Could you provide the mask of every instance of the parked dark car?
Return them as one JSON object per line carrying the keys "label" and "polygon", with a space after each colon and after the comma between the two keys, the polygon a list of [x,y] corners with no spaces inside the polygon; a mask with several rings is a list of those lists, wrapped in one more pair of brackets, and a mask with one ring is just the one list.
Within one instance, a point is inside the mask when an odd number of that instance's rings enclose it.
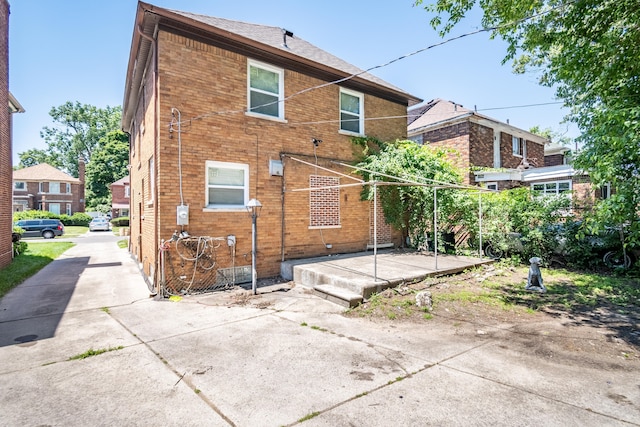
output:
{"label": "parked dark car", "polygon": [[48,239],[64,235],[64,226],[60,220],[54,219],[30,219],[26,220],[19,220],[14,223],[14,225],[24,229],[23,237],[42,237]]}

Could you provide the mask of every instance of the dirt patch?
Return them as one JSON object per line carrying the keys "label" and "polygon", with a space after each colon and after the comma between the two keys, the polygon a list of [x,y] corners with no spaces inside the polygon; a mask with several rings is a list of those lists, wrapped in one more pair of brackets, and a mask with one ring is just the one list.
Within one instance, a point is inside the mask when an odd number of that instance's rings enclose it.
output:
{"label": "dirt patch", "polygon": [[[579,363],[586,366],[639,369],[640,363],[640,312],[635,295],[640,288],[637,280],[610,283],[605,280],[563,271],[554,271],[547,277],[543,274],[547,293],[525,291],[528,269],[522,268],[488,266],[480,269],[456,275],[434,278],[385,290],[344,315],[365,318],[375,322],[408,323],[438,328],[450,328],[460,335],[482,335],[501,341],[501,346],[520,352],[525,352],[571,364]],[[433,303],[431,308],[418,306],[416,296],[426,291]],[[611,300],[624,302],[615,305]],[[418,297],[423,303],[425,298]]]}

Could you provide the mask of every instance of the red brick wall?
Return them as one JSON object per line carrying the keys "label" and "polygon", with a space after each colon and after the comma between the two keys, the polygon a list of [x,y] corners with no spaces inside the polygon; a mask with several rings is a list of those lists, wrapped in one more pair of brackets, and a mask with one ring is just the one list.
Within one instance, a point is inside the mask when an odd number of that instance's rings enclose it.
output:
{"label": "red brick wall", "polygon": [[12,242],[11,238],[12,224],[12,160],[11,119],[8,109],[9,98],[8,93],[9,87],[8,64],[8,36],[9,14],[9,3],[5,0],[0,0],[0,269],[12,261]]}
{"label": "red brick wall", "polygon": [[[523,159],[522,156],[513,155],[512,135],[501,131],[501,163],[503,168],[515,169],[520,165]],[[535,141],[524,140],[524,144],[526,145],[526,157],[531,167],[544,167],[544,145],[534,142]]]}
{"label": "red brick wall", "polygon": [[435,147],[446,148],[456,150],[447,156],[454,166],[460,169],[460,172],[464,179],[464,183],[469,183],[470,178],[468,174],[470,163],[470,141],[471,123],[467,122],[464,122],[427,132],[423,134],[423,140],[425,144],[429,144]]}
{"label": "red brick wall", "polygon": [[129,187],[128,183],[127,185],[111,185],[112,203],[127,204],[129,203],[130,198],[125,196],[125,187]]}
{"label": "red brick wall", "polygon": [[564,155],[562,154],[556,154],[554,155],[550,155],[544,156],[544,166],[556,166],[563,165],[564,163]]}
{"label": "red brick wall", "polygon": [[[236,266],[251,264],[251,220],[245,209],[229,212],[212,212],[205,209],[206,160],[249,164],[249,197],[258,199],[264,205],[257,221],[258,237],[257,271],[260,278],[279,274],[281,258],[287,259],[365,250],[369,239],[369,203],[360,200],[361,186],[340,189],[340,228],[310,229],[309,191],[291,191],[308,188],[310,175],[326,173],[291,159],[296,158],[322,166],[346,173],[352,172],[330,161],[352,162],[355,152],[350,137],[339,133],[339,86],[331,85],[287,99],[284,107],[286,122],[256,118],[241,112],[246,106],[247,57],[161,31],[159,35],[159,89],[156,167],[158,194],[153,205],[148,205],[148,158],[153,155],[154,133],[152,127],[155,101],[151,81],[147,82],[144,100],[136,117],[139,123],[145,114],[146,131],[144,135],[134,134],[141,142],[132,158],[131,193],[133,207],[131,231],[132,251],[144,265],[148,274],[152,268],[150,262],[156,258],[158,238],[168,239],[176,228],[176,206],[180,204],[178,164],[178,133],[168,133],[172,108],[178,108],[182,118],[182,171],[184,203],[190,206],[189,225],[184,228],[193,236],[236,236]],[[400,119],[366,121],[365,134],[384,140],[406,137],[406,120]],[[364,102],[365,117],[405,117],[406,106],[365,95]],[[285,97],[325,82],[296,72],[284,70]],[[269,160],[282,160],[284,165],[284,176],[270,176]],[[311,138],[323,140],[315,150]],[[351,182],[348,178],[340,177],[341,184]],[[137,208],[142,202],[142,212]]]}

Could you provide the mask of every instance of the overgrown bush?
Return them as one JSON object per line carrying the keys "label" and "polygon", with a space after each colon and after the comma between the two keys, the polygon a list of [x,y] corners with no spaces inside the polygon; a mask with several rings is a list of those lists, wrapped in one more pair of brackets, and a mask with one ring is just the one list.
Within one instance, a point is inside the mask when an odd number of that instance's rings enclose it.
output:
{"label": "overgrown bush", "polygon": [[88,215],[81,212],[77,212],[70,216],[66,214],[55,214],[48,211],[34,210],[27,210],[29,211],[15,212],[13,215],[13,221],[28,219],[58,219],[66,226],[88,226],[88,225],[92,218]]}
{"label": "overgrown bush", "polygon": [[70,218],[70,223],[64,225],[83,226],[88,226],[90,222],[93,219],[88,214],[81,212],[75,212]]}
{"label": "overgrown bush", "polygon": [[115,226],[129,226],[129,217],[127,216],[121,216],[123,217],[118,217],[111,220],[112,225]]}
{"label": "overgrown bush", "polygon": [[52,213],[48,211],[36,210],[25,210],[27,211],[15,212],[13,214],[13,221],[28,219],[59,219],[59,215]]}

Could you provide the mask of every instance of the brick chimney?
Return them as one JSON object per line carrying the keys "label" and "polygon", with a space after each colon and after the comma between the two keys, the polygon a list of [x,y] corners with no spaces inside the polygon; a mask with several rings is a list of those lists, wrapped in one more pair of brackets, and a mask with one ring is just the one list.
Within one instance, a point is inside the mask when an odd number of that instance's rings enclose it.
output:
{"label": "brick chimney", "polygon": [[85,212],[85,162],[82,156],[78,160],[78,179],[80,180],[79,191],[79,206],[80,212]]}

